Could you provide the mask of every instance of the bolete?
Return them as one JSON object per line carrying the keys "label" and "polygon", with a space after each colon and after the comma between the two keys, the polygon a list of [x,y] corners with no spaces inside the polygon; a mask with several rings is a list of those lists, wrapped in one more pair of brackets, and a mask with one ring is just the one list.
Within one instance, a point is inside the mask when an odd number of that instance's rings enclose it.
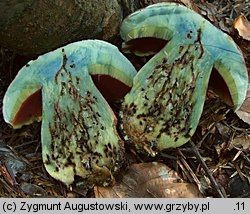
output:
{"label": "bolete", "polygon": [[[56,179],[61,181],[67,185],[73,184],[77,177],[88,187],[94,184],[108,184],[112,177],[112,173],[116,171],[122,166],[124,150],[123,143],[116,130],[116,118],[107,102],[98,90],[99,83],[104,83],[102,89],[107,89],[106,84],[112,85],[117,97],[122,97],[132,85],[132,80],[136,72],[131,63],[119,52],[117,48],[110,44],[99,40],[87,40],[70,44],[41,56],[37,59],[30,62],[20,70],[16,77],[10,85],[4,97],[3,104],[3,114],[5,121],[9,123],[15,128],[19,128],[42,118],[41,138],[42,142],[42,154],[45,167],[49,174]],[[95,76],[93,82],[91,75]],[[95,87],[94,80],[97,85]],[[103,91],[105,96],[106,91]]]}
{"label": "bolete", "polygon": [[243,56],[239,48],[229,36],[218,29],[200,15],[184,6],[174,3],[159,3],[147,7],[128,16],[123,22],[121,28],[121,36],[125,42],[122,49],[134,53],[140,56],[146,56],[155,54],[139,71],[134,80],[132,89],[126,96],[122,107],[121,116],[123,122],[122,128],[127,139],[133,142],[138,150],[146,151],[153,155],[164,149],[172,147],[178,147],[186,143],[194,133],[197,127],[202,112],[207,90],[209,84],[209,80],[216,93],[234,110],[238,109],[241,105],[245,98],[248,82],[248,76]]}

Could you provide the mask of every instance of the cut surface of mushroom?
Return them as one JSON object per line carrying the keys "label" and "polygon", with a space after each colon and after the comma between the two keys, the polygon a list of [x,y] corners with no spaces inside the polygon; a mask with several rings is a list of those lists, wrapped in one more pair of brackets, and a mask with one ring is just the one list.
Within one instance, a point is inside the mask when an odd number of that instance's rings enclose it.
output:
{"label": "cut surface of mushroom", "polygon": [[44,82],[51,81],[54,77],[54,73],[62,66],[61,63],[66,60],[66,58],[62,59],[63,51],[67,52],[67,62],[71,69],[81,66],[83,70],[87,70],[91,75],[94,82],[99,90],[107,101],[114,101],[123,98],[125,94],[132,88],[133,78],[137,72],[133,66],[119,51],[116,47],[106,42],[98,40],[87,40],[73,43],[41,56],[36,60],[30,62],[20,70],[16,77],[9,87],[4,97],[3,106],[3,113],[5,121],[11,124],[15,128],[19,128],[23,125],[27,125],[35,121],[41,121],[41,111],[42,107],[41,92]]}
{"label": "cut surface of mushroom", "polygon": [[[87,40],[73,43],[43,55],[30,62],[20,70],[16,77],[10,85],[4,97],[3,106],[3,114],[5,121],[9,123],[15,128],[19,128],[23,125],[29,124],[36,120],[42,120],[41,138],[42,142],[42,154],[45,167],[49,174],[56,179],[61,181],[67,185],[71,185],[77,177],[81,178],[80,182],[84,184],[86,188],[90,187],[95,184],[106,185],[112,180],[112,174],[118,170],[122,165],[123,161],[124,149],[123,143],[116,130],[116,126],[117,120],[109,105],[93,82],[91,75],[99,75],[98,83],[103,83],[106,90],[105,84],[111,84],[112,76],[115,80],[114,90],[119,93],[119,88],[121,84],[131,88],[132,80],[136,72],[131,63],[119,52],[117,48],[110,44],[99,40]],[[116,98],[120,96],[125,96],[123,91]],[[104,84],[102,79],[104,74]]]}
{"label": "cut surface of mushroom", "polygon": [[98,90],[95,86],[87,70],[82,70],[82,66],[71,69],[66,65],[59,72],[54,82],[48,82],[44,84],[42,92],[43,96],[43,108],[42,129],[41,133],[42,138],[43,160],[46,168],[50,175],[66,184],[72,184],[76,176],[83,178],[82,182],[87,186],[93,184],[105,185],[112,181],[112,173],[118,170],[123,165],[123,143],[116,130],[116,119],[111,109]]}
{"label": "cut surface of mushroom", "polygon": [[[198,14],[191,10],[183,6],[173,3],[159,3],[148,7],[134,13],[127,17],[123,22],[121,28],[121,35],[125,42],[123,47],[126,52],[130,51],[140,56],[146,56],[150,53],[150,49],[143,48],[142,41],[147,47],[147,38],[154,38],[156,43],[157,49],[153,49],[152,53],[159,50],[139,71],[134,80],[133,87],[131,91],[126,95],[121,112],[121,117],[123,122],[122,127],[124,133],[135,145],[140,150],[145,150],[154,156],[159,151],[167,148],[180,146],[187,142],[195,132],[202,112],[209,81],[213,68],[215,72],[215,80],[210,82],[218,83],[220,77],[223,82],[219,83],[225,87],[214,87],[220,96],[235,110],[239,108],[244,101],[247,89],[248,81],[248,76],[243,56],[239,48],[230,37],[218,29]],[[159,44],[164,44],[160,49]],[[165,39],[165,44],[161,41]],[[156,42],[158,38],[160,42]]]}

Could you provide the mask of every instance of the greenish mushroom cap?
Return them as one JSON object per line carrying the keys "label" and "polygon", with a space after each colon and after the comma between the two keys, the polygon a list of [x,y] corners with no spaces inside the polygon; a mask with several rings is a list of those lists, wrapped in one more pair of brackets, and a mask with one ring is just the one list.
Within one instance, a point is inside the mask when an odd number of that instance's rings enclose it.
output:
{"label": "greenish mushroom cap", "polygon": [[[154,155],[157,151],[172,147],[177,147],[182,145],[188,141],[194,133],[198,124],[203,108],[207,90],[212,71],[214,71],[221,80],[215,79],[216,84],[215,88],[217,93],[235,110],[239,108],[245,99],[248,83],[248,76],[243,56],[239,48],[229,36],[218,29],[198,14],[191,10],[178,4],[172,3],[159,3],[136,12],[127,17],[123,22],[121,28],[121,35],[125,42],[123,47],[125,51],[129,51],[141,56],[151,55],[152,53],[156,53],[140,70],[134,79],[133,88],[125,97],[121,114],[123,122],[123,129],[126,135],[135,145],[140,150],[145,150]],[[155,46],[149,45],[149,41],[155,42]],[[221,89],[220,85],[226,86]]]}
{"label": "greenish mushroom cap", "polygon": [[[14,80],[9,87],[4,97],[3,106],[3,114],[5,121],[9,123],[15,128],[19,128],[25,124],[29,124],[34,121],[42,119],[42,127],[41,132],[43,161],[46,169],[50,175],[68,185],[72,184],[78,176],[82,182],[88,187],[94,184],[106,184],[110,182],[112,177],[112,173],[117,171],[122,166],[124,153],[123,144],[116,130],[116,117],[106,101],[93,82],[91,75],[95,74],[100,75],[104,74],[112,77],[118,80],[122,83],[130,87],[132,86],[132,80],[136,72],[131,63],[119,52],[117,48],[110,44],[99,40],[88,40],[74,43],[73,43],[41,56],[36,60],[32,61],[22,68]],[[38,104],[34,104],[35,101],[42,102],[42,109]]]}

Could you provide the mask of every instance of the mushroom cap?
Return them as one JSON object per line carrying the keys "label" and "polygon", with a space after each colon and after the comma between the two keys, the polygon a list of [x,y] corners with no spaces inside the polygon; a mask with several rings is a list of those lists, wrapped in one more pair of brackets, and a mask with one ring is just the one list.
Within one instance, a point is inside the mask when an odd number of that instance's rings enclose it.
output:
{"label": "mushroom cap", "polygon": [[34,121],[40,121],[42,109],[41,106],[41,89],[46,82],[53,80],[55,74],[62,66],[62,61],[66,59],[62,59],[63,51],[67,53],[67,59],[71,67],[82,66],[82,70],[87,70],[92,76],[97,87],[106,99],[107,96],[108,101],[113,101],[122,98],[130,89],[132,87],[133,79],[137,72],[133,66],[119,51],[116,47],[106,42],[98,40],[86,40],[73,43],[70,44],[38,57],[38,59],[31,61],[20,70],[17,75],[8,88],[3,101],[3,113],[5,121],[12,125],[15,128],[19,128],[23,125],[31,124]]}
{"label": "mushroom cap", "polygon": [[[124,49],[128,51],[129,50],[138,55],[145,55],[152,54],[151,47],[147,50],[146,49],[147,45],[141,43],[140,39],[152,38],[157,39],[163,44],[162,40],[166,40],[166,43],[171,40],[174,46],[179,48],[185,44],[192,44],[198,37],[202,45],[202,51],[207,53],[213,62],[213,66],[225,82],[228,87],[232,101],[232,103],[227,102],[227,104],[232,105],[235,110],[239,109],[245,98],[247,87],[247,70],[242,53],[231,37],[224,33],[194,11],[184,6],[174,3],[168,3],[165,2],[151,5],[128,16],[122,23],[120,31],[121,36],[125,42],[124,45]],[[159,46],[154,52],[155,54],[165,46]],[[226,100],[229,98],[221,96]],[[217,92],[223,95],[223,92]],[[144,48],[142,52],[142,47]]]}
{"label": "mushroom cap", "polygon": [[[168,148],[181,146],[189,140],[197,128],[202,111],[211,74],[213,70],[216,70],[218,75],[224,82],[218,83],[225,86],[224,88],[217,87],[218,93],[235,110],[239,108],[245,99],[248,83],[248,76],[243,56],[240,50],[230,37],[218,29],[198,14],[191,10],[183,6],[173,3],[158,3],[150,6],[134,13],[126,18],[123,22],[121,28],[121,35],[125,42],[124,47],[125,51],[130,51],[138,55],[148,55],[157,52],[139,71],[133,81],[133,87],[129,93],[125,96],[121,112],[122,128],[126,137],[133,142],[137,149],[146,151],[154,156],[158,151]],[[147,45],[149,41],[155,41],[155,46],[152,51],[153,44]]]}
{"label": "mushroom cap", "polygon": [[[18,128],[25,124],[29,124],[36,120],[41,120],[42,114],[42,127],[41,132],[43,161],[46,169],[50,175],[68,185],[80,180],[87,188],[95,184],[104,185],[112,181],[112,173],[116,172],[122,165],[124,156],[124,150],[123,143],[116,130],[116,126],[117,120],[112,110],[94,83],[91,75],[103,75],[110,76],[120,82],[130,87],[132,86],[132,79],[136,72],[131,63],[119,52],[117,48],[110,44],[99,40],[88,40],[86,41],[76,42],[43,55],[32,61],[22,68],[8,88],[3,101],[3,114],[5,121],[11,124],[14,128]],[[119,91],[119,85],[117,87],[113,89]],[[25,113],[27,117],[25,118],[21,113]]]}

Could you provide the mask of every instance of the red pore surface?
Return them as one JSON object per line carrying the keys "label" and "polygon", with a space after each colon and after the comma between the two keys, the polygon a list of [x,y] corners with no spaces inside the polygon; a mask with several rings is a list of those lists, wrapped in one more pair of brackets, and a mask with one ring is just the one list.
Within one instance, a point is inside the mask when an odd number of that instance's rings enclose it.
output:
{"label": "red pore surface", "polygon": [[105,99],[109,102],[111,102],[122,98],[130,91],[130,87],[118,80],[108,75],[96,74],[92,75],[91,74],[94,83]]}
{"label": "red pore surface", "polygon": [[216,69],[213,68],[210,78],[209,83],[209,88],[213,90],[227,105],[232,106],[233,106],[233,103],[231,95],[228,87],[226,83],[223,78]]}
{"label": "red pore surface", "polygon": [[24,124],[31,118],[35,118],[41,116],[42,116],[42,94],[41,89],[40,89],[28,97],[22,104],[19,110],[15,116],[12,123],[14,125],[12,126]]}
{"label": "red pore surface", "polygon": [[[131,40],[127,42],[128,49],[131,53],[132,52],[138,51],[142,53],[146,53],[150,51],[151,52],[157,53],[166,45],[168,41],[167,40],[151,37],[146,37],[144,38],[139,38]],[[126,48],[124,48],[124,51],[126,51]]]}

